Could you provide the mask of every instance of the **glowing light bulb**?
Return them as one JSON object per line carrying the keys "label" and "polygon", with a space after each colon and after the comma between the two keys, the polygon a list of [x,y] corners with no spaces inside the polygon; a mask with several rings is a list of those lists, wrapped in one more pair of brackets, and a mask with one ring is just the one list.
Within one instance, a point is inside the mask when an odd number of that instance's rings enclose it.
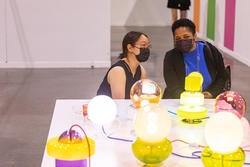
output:
{"label": "glowing light bulb", "polygon": [[217,153],[226,154],[236,152],[239,147],[243,139],[243,128],[240,119],[237,118],[233,113],[229,112],[220,112],[216,113],[212,116],[210,118],[207,122],[205,128],[205,137],[206,141],[212,151],[217,152]]}
{"label": "glowing light bulb", "polygon": [[196,92],[201,90],[202,85],[203,81],[203,76],[198,72],[194,72],[190,73],[186,78],[185,76],[185,90],[188,91]]}
{"label": "glowing light bulb", "polygon": [[139,109],[136,114],[135,121],[135,130],[136,134],[142,141],[147,142],[153,143],[162,141],[168,134],[170,130],[171,124],[171,120],[168,112],[165,108],[160,105],[155,103],[151,103]]}
{"label": "glowing light bulb", "polygon": [[157,125],[154,123],[149,123],[147,127],[147,129],[148,133],[152,134],[152,135],[156,133],[158,129]]}
{"label": "glowing light bulb", "polygon": [[243,140],[241,144],[242,145],[244,145],[246,143],[247,145],[248,133],[250,126],[248,120],[244,117],[242,117],[241,120],[242,125],[243,129],[243,133],[244,131],[243,136]]}
{"label": "glowing light bulb", "polygon": [[100,95],[95,97],[89,102],[88,107],[88,115],[89,119],[95,123],[99,124],[103,124],[108,123],[114,120],[116,116],[117,112],[117,108],[115,102],[109,97],[104,95]]}

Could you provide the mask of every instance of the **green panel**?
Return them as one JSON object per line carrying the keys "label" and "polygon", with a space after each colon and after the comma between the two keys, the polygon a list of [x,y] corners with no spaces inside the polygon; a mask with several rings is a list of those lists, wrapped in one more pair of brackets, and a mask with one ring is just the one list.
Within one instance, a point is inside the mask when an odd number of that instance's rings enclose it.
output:
{"label": "green panel", "polygon": [[208,0],[208,6],[207,21],[207,37],[212,40],[216,39],[215,38],[215,14],[216,4],[216,0]]}

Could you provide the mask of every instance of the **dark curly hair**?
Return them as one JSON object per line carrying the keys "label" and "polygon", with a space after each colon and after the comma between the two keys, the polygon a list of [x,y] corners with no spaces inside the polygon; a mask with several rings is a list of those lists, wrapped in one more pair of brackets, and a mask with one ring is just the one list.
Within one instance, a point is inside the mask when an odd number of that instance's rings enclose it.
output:
{"label": "dark curly hair", "polygon": [[195,25],[191,20],[187,19],[180,19],[176,21],[175,21],[172,26],[172,32],[174,36],[174,34],[176,29],[180,28],[181,27],[185,27],[189,28],[190,31],[190,33],[191,31],[194,36],[196,32],[196,27]]}

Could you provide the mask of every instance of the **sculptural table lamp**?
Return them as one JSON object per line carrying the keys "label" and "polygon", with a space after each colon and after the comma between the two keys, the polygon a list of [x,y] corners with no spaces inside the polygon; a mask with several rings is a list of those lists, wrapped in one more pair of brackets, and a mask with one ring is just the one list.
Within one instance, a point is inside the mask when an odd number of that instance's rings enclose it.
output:
{"label": "sculptural table lamp", "polygon": [[202,121],[199,119],[205,118],[207,114],[207,109],[201,105],[204,105],[204,96],[202,92],[201,91],[203,80],[203,78],[201,74],[197,72],[191,72],[185,79],[185,92],[182,93],[180,99],[180,103],[182,105],[177,108],[177,116],[181,118],[182,118],[183,122],[190,123],[198,123]]}

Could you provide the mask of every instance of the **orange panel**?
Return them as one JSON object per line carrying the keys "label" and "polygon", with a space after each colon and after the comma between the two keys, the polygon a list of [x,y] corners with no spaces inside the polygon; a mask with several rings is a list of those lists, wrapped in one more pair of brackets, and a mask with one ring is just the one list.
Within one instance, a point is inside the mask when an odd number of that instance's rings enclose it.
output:
{"label": "orange panel", "polygon": [[199,32],[200,20],[200,0],[194,0],[194,9],[193,20],[196,26],[196,31]]}

